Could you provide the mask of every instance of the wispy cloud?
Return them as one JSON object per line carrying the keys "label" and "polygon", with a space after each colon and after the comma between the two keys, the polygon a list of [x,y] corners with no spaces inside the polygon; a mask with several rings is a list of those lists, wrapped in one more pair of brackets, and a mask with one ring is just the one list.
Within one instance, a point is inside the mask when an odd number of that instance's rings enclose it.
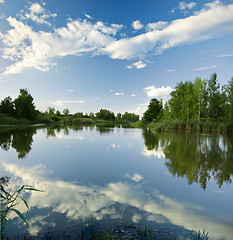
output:
{"label": "wispy cloud", "polygon": [[137,95],[135,94],[131,94],[132,97],[135,97]]}
{"label": "wispy cloud", "polygon": [[[45,24],[50,25],[52,24],[45,19],[47,19],[51,17],[55,17],[58,15],[55,13],[51,13],[48,11],[42,6],[38,3],[31,3],[30,7],[28,7],[28,12],[21,11],[21,19],[24,20],[30,19],[30,20],[34,21],[39,24]],[[43,5],[45,5],[44,3]]]}
{"label": "wispy cloud", "polygon": [[56,101],[52,101],[48,102],[56,106],[62,106],[66,104],[77,104],[84,103],[84,101],[80,100],[57,100]]}
{"label": "wispy cloud", "polygon": [[173,89],[169,86],[165,87],[163,86],[159,88],[157,88],[154,86],[150,86],[148,87],[147,87],[143,89],[146,93],[149,96],[147,97],[152,97],[165,96],[170,94],[172,90]]}
{"label": "wispy cloud", "polygon": [[187,3],[184,1],[180,1],[182,2],[179,2],[178,6],[173,8],[171,11],[171,13],[174,13],[177,9],[181,11],[185,14],[186,14],[189,12],[187,11],[195,7],[196,7],[197,4],[194,2]]}
{"label": "wispy cloud", "polygon": [[168,69],[167,72],[172,72],[176,71],[176,69]]}
{"label": "wispy cloud", "polygon": [[95,19],[89,15],[85,13],[84,12],[85,17],[89,19]]}
{"label": "wispy cloud", "polygon": [[4,3],[4,0],[0,0],[0,3]]}
{"label": "wispy cloud", "polygon": [[137,20],[132,23],[132,27],[133,27],[135,31],[136,29],[136,31],[141,29],[145,26],[139,21],[141,20]]}
{"label": "wispy cloud", "polygon": [[218,58],[225,57],[233,57],[233,54],[221,54],[217,56]]}
{"label": "wispy cloud", "polygon": [[180,5],[178,5],[180,10],[185,10],[194,8],[196,5],[196,3],[194,2],[187,3],[183,1],[178,4]]}
{"label": "wispy cloud", "polygon": [[217,67],[218,66],[212,65],[214,66],[206,66],[199,68],[195,68],[195,71],[200,71],[209,69],[213,69]]}
{"label": "wispy cloud", "polygon": [[118,96],[125,95],[124,93],[115,93],[114,95]]}

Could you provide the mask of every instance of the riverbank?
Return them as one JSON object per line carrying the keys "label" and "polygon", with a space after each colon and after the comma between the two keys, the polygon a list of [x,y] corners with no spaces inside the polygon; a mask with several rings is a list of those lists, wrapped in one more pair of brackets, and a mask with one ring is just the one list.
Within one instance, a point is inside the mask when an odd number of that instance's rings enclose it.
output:
{"label": "riverbank", "polygon": [[95,118],[91,118],[71,117],[72,116],[57,118],[53,118],[46,116],[39,116],[35,119],[33,120],[23,119],[19,119],[12,117],[6,115],[0,114],[0,126],[4,127],[11,126],[38,126],[55,124],[58,125],[100,125],[98,126],[107,125],[111,126],[110,125],[114,126],[116,124],[125,124],[130,125],[130,123],[128,120],[116,119],[112,121]]}
{"label": "riverbank", "polygon": [[171,130],[184,131],[194,131],[198,132],[215,133],[228,133],[233,132],[233,122],[227,122],[213,121],[207,120],[199,122],[197,121],[192,121],[172,120],[166,120],[159,122],[154,122],[147,124],[141,120],[134,123],[131,123],[131,126],[140,128],[145,127],[150,128],[156,131],[167,131]]}

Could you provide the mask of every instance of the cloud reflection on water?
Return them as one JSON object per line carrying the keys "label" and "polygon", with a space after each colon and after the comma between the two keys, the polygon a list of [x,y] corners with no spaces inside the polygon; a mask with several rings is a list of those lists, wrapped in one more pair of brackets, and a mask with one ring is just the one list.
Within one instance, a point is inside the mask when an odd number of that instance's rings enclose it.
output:
{"label": "cloud reflection on water", "polygon": [[[32,168],[19,166],[15,164],[11,164],[1,163],[7,172],[9,172],[17,180],[17,184],[28,184],[44,191],[43,193],[31,192],[28,200],[32,209],[39,209],[52,208],[53,212],[65,214],[68,219],[73,220],[80,220],[85,221],[91,217],[97,220],[105,219],[103,218],[109,214],[116,218],[121,216],[115,212],[113,206],[116,202],[126,206],[131,206],[141,211],[145,211],[148,215],[147,220],[159,223],[169,222],[175,225],[178,225],[190,230],[202,230],[204,226],[208,230],[212,236],[219,238],[224,237],[230,239],[233,234],[232,223],[232,219],[220,217],[216,214],[210,212],[203,207],[185,202],[178,201],[161,194],[157,189],[147,192],[143,184],[135,182],[120,182],[110,183],[104,186],[92,185],[85,186],[80,184],[76,184],[60,180],[55,180],[48,177],[46,168],[42,165],[37,166]],[[36,221],[47,223],[46,218],[39,215],[28,221],[34,222],[33,227],[30,231],[31,234],[35,233],[40,230],[40,226],[36,226]],[[141,216],[136,213],[132,219],[135,222],[139,222]],[[23,206],[19,205],[20,211],[27,212]],[[15,183],[12,180],[12,188]]]}

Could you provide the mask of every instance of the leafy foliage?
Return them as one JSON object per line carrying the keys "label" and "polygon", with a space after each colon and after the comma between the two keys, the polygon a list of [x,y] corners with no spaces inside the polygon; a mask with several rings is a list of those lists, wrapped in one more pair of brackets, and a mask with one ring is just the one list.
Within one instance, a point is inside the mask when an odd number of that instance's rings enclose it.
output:
{"label": "leafy foliage", "polygon": [[0,225],[0,235],[1,239],[4,239],[5,235],[6,226],[10,221],[9,217],[8,216],[10,212],[14,212],[24,223],[28,225],[28,223],[24,216],[20,211],[15,208],[18,204],[20,199],[22,201],[28,210],[29,210],[29,206],[26,200],[20,197],[20,195],[23,190],[36,191],[41,191],[30,186],[24,185],[14,192],[12,194],[11,192],[6,190],[6,185],[7,187],[10,179],[11,178],[5,177],[1,177],[3,178],[0,178]]}
{"label": "leafy foliage", "polygon": [[96,113],[96,117],[100,119],[111,121],[112,121],[116,118],[115,117],[114,113],[110,111],[105,109],[101,109],[100,111]]}
{"label": "leafy foliage", "polygon": [[18,97],[14,100],[15,110],[17,118],[25,118],[30,120],[35,119],[36,114],[35,107],[33,101],[34,100],[32,96],[30,95],[28,90],[26,89],[20,89],[20,93]]}
{"label": "leafy foliage", "polygon": [[10,116],[14,116],[15,114],[14,104],[12,98],[9,96],[7,97],[1,101],[0,106],[0,113],[9,115]]}
{"label": "leafy foliage", "polygon": [[144,122],[148,122],[148,123],[158,119],[159,116],[162,112],[163,107],[162,102],[163,101],[160,101],[155,98],[151,100],[147,110],[146,111],[143,115],[143,120]]}

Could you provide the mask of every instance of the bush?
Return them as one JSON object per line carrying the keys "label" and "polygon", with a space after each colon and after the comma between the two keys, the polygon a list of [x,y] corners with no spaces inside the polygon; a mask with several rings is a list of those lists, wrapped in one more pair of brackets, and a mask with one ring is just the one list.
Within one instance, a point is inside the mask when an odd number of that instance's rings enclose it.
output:
{"label": "bush", "polygon": [[53,123],[53,121],[50,117],[41,115],[39,116],[38,116],[35,122],[35,123],[39,123],[48,124]]}
{"label": "bush", "polygon": [[73,119],[73,122],[72,123],[77,125],[86,124],[94,124],[95,122],[95,121],[89,118],[77,118]]}

